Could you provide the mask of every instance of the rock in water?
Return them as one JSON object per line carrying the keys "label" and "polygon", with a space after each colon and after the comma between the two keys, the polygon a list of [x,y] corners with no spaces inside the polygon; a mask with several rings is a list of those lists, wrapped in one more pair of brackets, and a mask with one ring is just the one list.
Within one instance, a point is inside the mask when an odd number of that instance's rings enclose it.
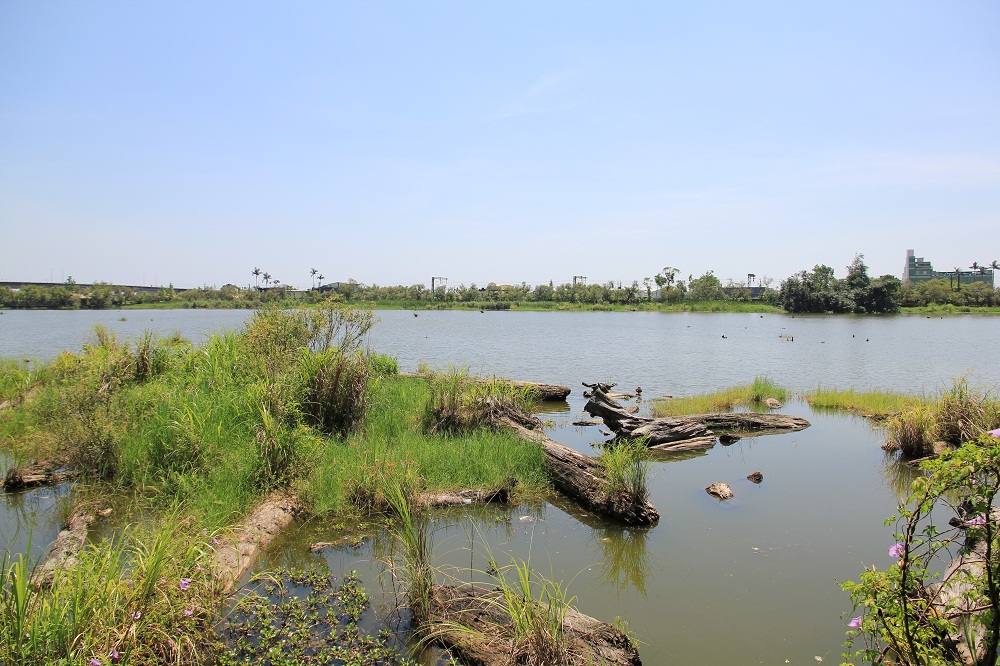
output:
{"label": "rock in water", "polygon": [[782,407],[782,403],[778,400],[774,398],[767,398],[765,401],[765,405],[770,409],[779,409]]}
{"label": "rock in water", "polygon": [[726,500],[731,499],[734,495],[729,485],[723,482],[715,482],[705,489],[707,493],[721,500]]}
{"label": "rock in water", "polygon": [[747,479],[756,484],[762,483],[763,478],[763,474],[759,471],[755,471],[755,472],[747,476]]}
{"label": "rock in water", "polygon": [[730,445],[741,439],[741,436],[736,434],[728,433],[719,436],[719,441],[724,445]]}

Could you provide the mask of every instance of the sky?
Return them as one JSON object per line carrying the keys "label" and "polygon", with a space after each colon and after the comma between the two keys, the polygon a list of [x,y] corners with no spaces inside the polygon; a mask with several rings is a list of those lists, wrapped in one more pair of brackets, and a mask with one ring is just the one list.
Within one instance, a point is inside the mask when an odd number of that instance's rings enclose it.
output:
{"label": "sky", "polygon": [[908,248],[944,270],[1000,259],[1000,2],[847,1],[787,2],[394,1],[82,2],[0,0],[0,280],[105,282],[191,286],[252,283],[255,266],[284,283],[308,288],[314,267],[330,281],[354,279],[365,284],[429,284],[433,275],[457,284],[571,282],[575,274],[594,282],[641,281],[669,266],[696,277],[710,270],[724,281],[769,276],[777,282],[800,270],[826,263],[842,278],[856,253],[863,253],[871,275],[901,274]]}

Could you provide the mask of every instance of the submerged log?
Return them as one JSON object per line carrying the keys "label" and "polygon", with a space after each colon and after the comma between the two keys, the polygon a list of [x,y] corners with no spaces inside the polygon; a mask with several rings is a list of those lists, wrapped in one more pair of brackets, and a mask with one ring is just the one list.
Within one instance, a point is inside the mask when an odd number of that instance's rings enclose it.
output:
{"label": "submerged log", "polygon": [[33,570],[30,582],[31,586],[36,589],[47,588],[51,586],[57,572],[72,568],[77,562],[77,556],[85,543],[89,527],[94,521],[94,515],[82,511],[74,513],[66,528],[59,532],[44,561]]}
{"label": "submerged log", "polygon": [[214,570],[224,593],[230,593],[237,584],[249,571],[258,556],[291,522],[300,507],[295,497],[278,491],[265,499],[234,532],[231,538],[221,542],[215,551],[214,560]]}
{"label": "submerged log", "polygon": [[22,490],[44,485],[56,485],[73,479],[79,474],[75,471],[59,469],[65,465],[62,460],[56,458],[37,462],[22,468],[13,465],[7,469],[1,484],[4,491],[13,491]]}
{"label": "submerged log", "polygon": [[[540,401],[564,401],[571,392],[570,387],[542,383],[514,380],[510,380],[502,379],[506,382],[520,388],[528,387],[536,390]],[[425,379],[432,379],[435,375],[428,373],[422,373],[400,372],[398,376]],[[469,377],[470,381],[484,382],[492,381],[499,378],[475,378]]]}
{"label": "submerged log", "polygon": [[686,419],[698,422],[714,429],[721,430],[760,434],[766,432],[788,432],[802,430],[810,426],[810,422],[803,418],[784,414],[747,412],[738,412],[734,413],[706,414],[684,416]]}
{"label": "submerged log", "polygon": [[[428,622],[436,641],[451,651],[465,663],[471,666],[504,666],[521,663],[544,663],[545,655],[531,655],[527,644],[516,640],[511,631],[512,620],[501,590],[467,584],[458,586],[432,586]],[[557,663],[590,664],[597,666],[641,666],[637,648],[623,632],[569,607],[563,620],[563,648],[566,652]]]}
{"label": "submerged log", "polygon": [[523,439],[541,444],[546,457],[550,477],[556,489],[579,502],[590,510],[604,517],[627,525],[646,526],[655,524],[659,518],[659,513],[647,500],[635,501],[631,498],[610,495],[604,469],[598,461],[550,439],[541,432],[529,429],[506,418],[502,423]]}
{"label": "submerged log", "polygon": [[511,491],[517,484],[517,479],[511,478],[499,488],[492,489],[466,490],[449,492],[423,493],[417,496],[417,504],[427,508],[440,508],[452,506],[461,506],[475,504],[487,504],[494,503],[505,504],[510,503]]}

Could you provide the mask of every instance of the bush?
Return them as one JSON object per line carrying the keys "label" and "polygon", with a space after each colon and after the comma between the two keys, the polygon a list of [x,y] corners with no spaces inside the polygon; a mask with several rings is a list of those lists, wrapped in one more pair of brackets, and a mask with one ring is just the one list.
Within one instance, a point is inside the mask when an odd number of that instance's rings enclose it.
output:
{"label": "bush", "polygon": [[432,379],[430,395],[424,413],[424,427],[431,432],[446,432],[453,433],[473,430],[477,428],[494,426],[501,418],[512,416],[518,420],[528,417],[531,406],[537,398],[537,391],[531,387],[517,386],[510,382],[496,378],[486,379],[470,378],[467,369],[451,369],[447,372],[435,374]]}
{"label": "bush", "polygon": [[[366,357],[358,355],[346,355],[338,350],[303,355],[302,368],[305,386],[302,398],[302,409],[310,422],[325,433],[343,435],[357,428],[363,423],[371,402],[370,382],[373,375],[372,366]],[[381,367],[388,365],[383,361],[379,361]]]}

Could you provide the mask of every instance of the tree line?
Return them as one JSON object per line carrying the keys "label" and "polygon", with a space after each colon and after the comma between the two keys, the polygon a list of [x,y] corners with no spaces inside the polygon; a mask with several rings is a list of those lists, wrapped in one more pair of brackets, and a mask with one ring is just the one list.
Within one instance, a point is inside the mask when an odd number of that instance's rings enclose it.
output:
{"label": "tree line", "polygon": [[763,275],[754,287],[750,282],[721,281],[710,269],[697,278],[677,279],[679,270],[668,266],[650,277],[628,283],[612,282],[588,284],[584,278],[561,284],[505,284],[435,285],[433,291],[424,284],[383,286],[375,284],[367,285],[353,281],[324,285],[322,274],[311,268],[312,288],[302,292],[279,282],[256,267],[251,274],[256,278],[264,277],[264,287],[242,288],[228,284],[219,289],[209,287],[179,291],[170,287],[154,292],[137,292],[125,287],[100,282],[82,289],[70,279],[65,284],[52,287],[26,286],[17,291],[0,286],[0,308],[114,308],[129,305],[168,303],[183,307],[254,308],[276,303],[307,303],[323,301],[332,291],[345,300],[389,303],[447,303],[504,307],[535,303],[623,306],[658,303],[673,305],[713,302],[758,302],[796,313],[895,313],[902,307],[949,305],[964,307],[1000,307],[1000,291],[983,282],[954,286],[947,279],[905,284],[896,276],[870,277],[862,254],[857,254],[842,279],[838,279],[833,268],[822,264],[797,272],[772,289],[773,280]]}

